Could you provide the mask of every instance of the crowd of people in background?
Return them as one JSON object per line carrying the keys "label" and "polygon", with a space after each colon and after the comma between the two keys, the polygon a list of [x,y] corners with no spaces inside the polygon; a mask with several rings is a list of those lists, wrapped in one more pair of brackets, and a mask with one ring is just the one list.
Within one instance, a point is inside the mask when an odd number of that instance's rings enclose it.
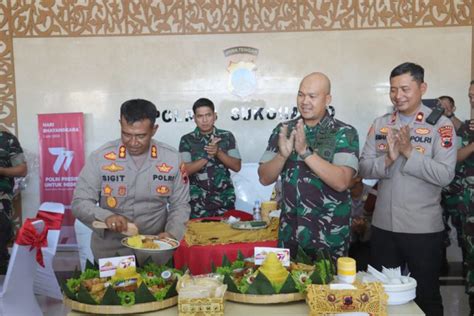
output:
{"label": "crowd of people in background", "polygon": [[[260,161],[258,176],[263,186],[278,182],[281,211],[277,246],[288,248],[294,257],[299,247],[315,259],[319,250],[326,250],[334,259],[349,255],[357,259],[358,270],[365,270],[368,264],[378,269],[400,267],[410,272],[417,281],[416,302],[427,315],[443,315],[439,281],[441,271],[446,268],[446,247],[449,243],[448,219],[455,228],[462,256],[472,316],[474,307],[474,121],[456,118],[455,101],[449,96],[440,96],[438,106],[444,111],[435,111],[423,104],[422,99],[428,88],[424,78],[424,69],[419,65],[408,62],[396,66],[390,73],[390,99],[393,105],[393,111],[375,119],[368,131],[366,141],[359,157],[359,135],[354,127],[335,118],[331,109],[331,82],[326,74],[315,72],[303,77],[295,97],[300,117],[278,124],[272,131]],[[124,102],[120,110],[121,137],[105,144],[89,156],[78,180],[72,203],[72,213],[93,230],[91,246],[95,259],[119,255],[136,254],[140,263],[140,254],[121,244],[122,234],[131,222],[136,224],[142,234],[182,239],[188,219],[222,215],[235,207],[236,198],[230,171],[237,172],[241,169],[241,158],[235,137],[232,132],[216,127],[217,116],[213,102],[201,97],[193,105],[195,129],[181,137],[178,150],[153,138],[158,129],[156,122],[157,108],[148,100],[135,99]],[[18,140],[9,132],[0,132],[0,273],[5,272],[8,261],[7,245],[12,236],[11,226],[13,178],[26,175],[26,162]],[[471,81],[468,92],[471,109],[474,112],[474,81]],[[94,220],[104,221],[108,229],[97,229],[92,226]],[[161,264],[170,258],[160,254],[153,259]],[[376,185],[368,185],[367,179],[376,179]]]}

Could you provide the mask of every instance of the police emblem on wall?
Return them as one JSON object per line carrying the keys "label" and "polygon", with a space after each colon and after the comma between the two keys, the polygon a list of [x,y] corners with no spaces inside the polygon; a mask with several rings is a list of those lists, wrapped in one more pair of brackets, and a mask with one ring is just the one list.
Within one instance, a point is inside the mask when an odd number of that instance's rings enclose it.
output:
{"label": "police emblem on wall", "polygon": [[229,91],[234,95],[244,98],[254,93],[257,87],[256,74],[256,59],[258,55],[258,49],[250,47],[240,46],[229,48],[224,50],[224,54],[227,59],[228,63],[227,69],[229,73],[228,86]]}

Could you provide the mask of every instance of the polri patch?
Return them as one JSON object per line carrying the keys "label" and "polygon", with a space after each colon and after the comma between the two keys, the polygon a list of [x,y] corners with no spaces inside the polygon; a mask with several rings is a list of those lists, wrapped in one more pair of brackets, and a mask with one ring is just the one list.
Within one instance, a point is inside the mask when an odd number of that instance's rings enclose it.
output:
{"label": "polri patch", "polygon": [[441,146],[445,148],[449,148],[452,146],[453,130],[453,126],[446,125],[439,128],[438,131],[440,135],[441,141]]}
{"label": "polri patch", "polygon": [[156,165],[157,170],[163,173],[169,173],[172,169],[173,167],[169,165],[165,164],[167,163],[163,163],[160,165]]}

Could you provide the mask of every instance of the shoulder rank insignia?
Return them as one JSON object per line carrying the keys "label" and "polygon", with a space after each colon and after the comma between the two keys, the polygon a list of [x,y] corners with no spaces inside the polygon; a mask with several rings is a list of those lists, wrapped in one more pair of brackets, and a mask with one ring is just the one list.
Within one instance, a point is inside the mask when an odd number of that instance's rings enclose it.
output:
{"label": "shoulder rank insignia", "polygon": [[117,202],[116,198],[115,198],[111,196],[109,196],[108,198],[107,196],[106,202],[107,206],[111,208],[115,208],[117,206]]}
{"label": "shoulder rank insignia", "polygon": [[388,133],[389,128],[385,126],[386,127],[383,127],[380,129],[380,133],[385,135],[389,134]]}
{"label": "shoulder rank insignia", "polygon": [[393,112],[392,112],[390,120],[390,124],[392,125],[395,124],[397,115],[397,112],[395,111]]}
{"label": "shoulder rank insignia", "polygon": [[126,147],[123,145],[122,144],[119,148],[119,158],[126,158]]}
{"label": "shoulder rank insignia", "polygon": [[160,165],[156,165],[157,170],[163,173],[169,173],[173,168],[172,166],[165,164],[167,163],[163,163]]}
{"label": "shoulder rank insignia", "polygon": [[109,172],[114,172],[123,171],[124,169],[125,168],[119,165],[118,166],[115,162],[109,165],[102,166],[102,170],[111,171]]}
{"label": "shoulder rank insignia", "polygon": [[106,153],[104,156],[105,159],[110,160],[116,160],[117,156],[115,152],[108,152],[110,153]]}
{"label": "shoulder rank insignia", "polygon": [[157,150],[157,149],[156,145],[152,145],[151,148],[151,154],[150,152],[151,158],[152,158],[156,159],[158,155]]}
{"label": "shoulder rank insignia", "polygon": [[439,133],[441,138],[441,146],[445,148],[448,148],[452,146],[453,128],[453,126],[446,125],[441,127],[438,130]]}
{"label": "shoulder rank insignia", "polygon": [[424,113],[422,112],[418,112],[416,116],[415,121],[419,123],[420,122],[422,122],[424,117]]}
{"label": "shoulder rank insignia", "polygon": [[186,168],[184,163],[182,163],[180,167],[180,169],[182,180],[183,183],[186,184],[189,182],[189,178],[187,173]]}
{"label": "shoulder rank insignia", "polygon": [[428,128],[416,128],[415,131],[415,133],[421,135],[425,135],[429,134],[431,130]]}
{"label": "shoulder rank insignia", "polygon": [[107,186],[104,186],[103,191],[104,196],[110,196],[113,190],[109,185],[105,185]]}
{"label": "shoulder rank insignia", "polygon": [[168,186],[161,185],[156,188],[156,192],[160,194],[164,194],[168,193],[170,189],[169,188]]}

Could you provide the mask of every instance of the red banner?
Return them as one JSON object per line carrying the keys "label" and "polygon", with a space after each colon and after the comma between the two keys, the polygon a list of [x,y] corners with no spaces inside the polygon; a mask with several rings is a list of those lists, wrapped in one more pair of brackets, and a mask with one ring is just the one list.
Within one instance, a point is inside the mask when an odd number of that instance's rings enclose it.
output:
{"label": "red banner", "polygon": [[64,204],[65,208],[65,212],[62,224],[59,244],[76,244],[74,229],[74,218],[71,212],[71,203],[73,194],[79,174],[84,164],[84,128],[83,113],[59,113],[55,114],[38,114],[39,144],[40,148],[39,152],[40,168],[40,202],[56,202]]}

